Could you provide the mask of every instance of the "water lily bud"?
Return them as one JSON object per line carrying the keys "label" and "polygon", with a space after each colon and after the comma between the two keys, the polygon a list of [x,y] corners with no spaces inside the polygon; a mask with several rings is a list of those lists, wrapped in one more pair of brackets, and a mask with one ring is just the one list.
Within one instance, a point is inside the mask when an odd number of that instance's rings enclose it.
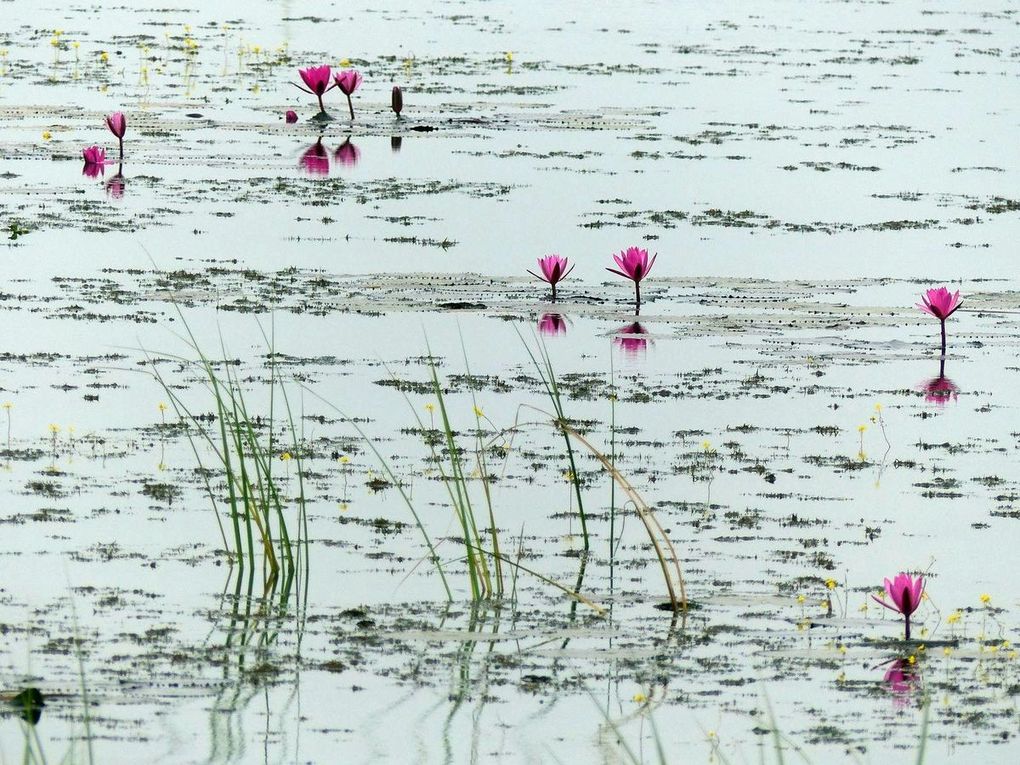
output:
{"label": "water lily bud", "polygon": [[391,101],[391,105],[394,112],[399,116],[403,106],[402,92],[399,86],[395,86],[392,88]]}
{"label": "water lily bud", "polygon": [[285,114],[285,119],[288,124],[295,123],[297,122],[298,116],[295,111],[291,110],[287,110]]}

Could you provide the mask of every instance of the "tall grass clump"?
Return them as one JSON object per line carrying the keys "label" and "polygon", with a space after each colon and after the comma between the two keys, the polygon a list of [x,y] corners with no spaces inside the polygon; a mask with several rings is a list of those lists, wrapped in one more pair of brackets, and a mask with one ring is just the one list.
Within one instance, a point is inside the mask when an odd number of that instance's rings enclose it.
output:
{"label": "tall grass clump", "polygon": [[[252,571],[261,557],[264,590],[275,589],[281,575],[288,590],[307,543],[307,520],[304,497],[302,457],[304,453],[286,388],[277,368],[273,337],[264,335],[269,372],[267,410],[257,414],[250,409],[246,396],[220,337],[221,360],[214,360],[204,352],[182,314],[190,356],[159,354],[160,358],[173,360],[198,375],[208,395],[206,401],[213,405],[212,418],[187,402],[160,370],[155,358],[149,357],[151,372],[162,387],[181,423],[183,423],[210,501],[225,550],[231,561]],[[279,457],[295,461],[298,482],[297,513],[290,523],[285,512],[286,502],[273,468]],[[212,467],[205,466],[202,446],[213,454]],[[277,424],[282,426],[283,437],[277,437]]]}
{"label": "tall grass clump", "polygon": [[579,512],[587,540],[585,516],[581,502],[581,486],[571,442],[575,441],[582,446],[602,465],[616,485],[620,487],[634,508],[646,531],[662,572],[670,604],[674,612],[686,609],[688,604],[685,582],[676,549],[650,507],[637,490],[617,467],[614,459],[609,458],[576,429],[571,424],[565,413],[551,358],[544,343],[537,339],[537,347],[534,351],[518,329],[518,334],[537,372],[553,408],[553,413],[542,412],[553,418],[552,425],[564,435],[574,488],[578,498]]}

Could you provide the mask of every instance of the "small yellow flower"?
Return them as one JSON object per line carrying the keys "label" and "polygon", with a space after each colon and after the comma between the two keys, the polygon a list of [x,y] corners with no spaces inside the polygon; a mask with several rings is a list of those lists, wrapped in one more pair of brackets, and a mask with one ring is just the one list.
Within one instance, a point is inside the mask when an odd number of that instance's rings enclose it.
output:
{"label": "small yellow flower", "polygon": [[991,596],[988,594],[980,594],[980,602],[985,605],[989,605],[991,601]]}
{"label": "small yellow flower", "polygon": [[513,59],[514,59],[514,55],[512,51],[506,51],[505,54],[505,59],[508,63],[512,63]]}
{"label": "small yellow flower", "polygon": [[158,404],[158,408],[161,413],[167,411],[168,407],[167,406],[163,401]]}
{"label": "small yellow flower", "polygon": [[837,585],[836,581],[830,578],[826,580],[825,584],[828,589],[832,590],[836,589]]}
{"label": "small yellow flower", "polygon": [[843,683],[846,681],[846,677],[845,672],[841,672],[837,675],[835,679],[837,683]]}
{"label": "small yellow flower", "polygon": [[848,650],[846,646],[845,645],[841,645],[838,647],[838,651],[842,654],[846,654]]}
{"label": "small yellow flower", "polygon": [[72,41],[72,47],[76,50],[80,47],[80,43],[78,41],[74,41],[73,43]]}
{"label": "small yellow flower", "polygon": [[339,459],[340,463],[345,465],[349,463],[350,461],[349,457],[345,455],[342,455]]}
{"label": "small yellow flower", "polygon": [[105,64],[109,62],[109,55],[107,51],[102,51],[99,57],[101,62]]}
{"label": "small yellow flower", "polygon": [[351,66],[351,62],[349,58],[344,58],[340,60],[339,65],[342,68],[346,68]]}
{"label": "small yellow flower", "polygon": [[483,417],[484,415],[482,409],[477,406],[473,407],[474,414],[478,417]]}
{"label": "small yellow flower", "polygon": [[47,427],[51,433],[52,434],[56,435],[60,430],[60,426],[56,424],[51,424]]}
{"label": "small yellow flower", "polygon": [[802,594],[801,594],[797,596],[797,600],[798,604],[802,604],[806,601],[806,597]]}
{"label": "small yellow flower", "polygon": [[280,455],[280,459],[283,461],[289,461],[292,459],[292,455],[288,452],[284,452]]}
{"label": "small yellow flower", "polygon": [[643,703],[647,700],[647,696],[640,692],[635,693],[631,700],[636,703]]}
{"label": "small yellow flower", "polygon": [[1014,651],[1010,651],[1007,655],[1007,658],[1012,659],[1016,659],[1017,655],[1017,651],[1013,650]]}
{"label": "small yellow flower", "polygon": [[59,37],[55,36],[50,40],[50,42],[51,46],[55,47],[59,47],[60,43]]}
{"label": "small yellow flower", "polygon": [[42,137],[44,141],[48,141],[52,138],[52,134],[51,132],[47,130],[42,133]]}
{"label": "small yellow flower", "polygon": [[863,434],[867,429],[867,425],[866,424],[862,424],[858,426],[858,432]]}
{"label": "small yellow flower", "polygon": [[3,408],[9,411],[13,408],[13,403],[8,401],[3,403]]}
{"label": "small yellow flower", "polygon": [[703,450],[707,452],[711,450],[711,445],[710,441],[706,440],[702,442],[701,447]]}
{"label": "small yellow flower", "polygon": [[916,663],[916,655],[912,655],[908,657],[908,663],[912,665]]}
{"label": "small yellow flower", "polygon": [[882,410],[882,404],[880,403],[876,403],[875,406],[875,411],[877,412],[881,412]]}
{"label": "small yellow flower", "polygon": [[917,652],[922,654],[925,650],[925,646],[926,645],[922,644],[917,647]]}
{"label": "small yellow flower", "polygon": [[1011,646],[1011,642],[1008,640],[1004,640],[1001,645],[1001,648],[1004,650],[1009,649]]}
{"label": "small yellow flower", "polygon": [[950,656],[952,652],[952,651],[951,647],[947,646],[943,648],[943,655],[946,656]]}
{"label": "small yellow flower", "polygon": [[430,403],[426,403],[425,408],[430,414],[434,412],[435,407],[434,404]]}
{"label": "small yellow flower", "polygon": [[961,621],[962,617],[962,611],[957,610],[947,616],[947,623],[951,624],[955,624]]}

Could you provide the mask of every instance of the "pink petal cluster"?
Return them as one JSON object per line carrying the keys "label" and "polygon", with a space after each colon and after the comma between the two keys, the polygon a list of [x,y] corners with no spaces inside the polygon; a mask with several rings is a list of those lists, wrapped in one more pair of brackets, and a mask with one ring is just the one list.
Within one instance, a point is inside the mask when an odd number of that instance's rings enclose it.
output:
{"label": "pink petal cluster", "polygon": [[297,113],[293,110],[287,110],[285,113],[285,119],[286,123],[290,124],[298,122],[298,117]]}
{"label": "pink petal cluster", "polygon": [[649,262],[648,250],[635,247],[631,247],[617,255],[612,256],[620,269],[606,268],[611,272],[638,283],[649,273],[658,255],[653,256]]}
{"label": "pink petal cluster", "polygon": [[534,272],[528,269],[528,273],[550,284],[552,288],[552,300],[556,301],[557,284],[564,279],[572,271],[574,266],[568,266],[568,258],[555,254],[551,254],[537,260],[541,273],[541,275]]}
{"label": "pink petal cluster", "polygon": [[545,281],[551,285],[555,285],[566,277],[573,269],[572,265],[568,270],[568,258],[555,254],[551,254],[537,260],[541,272],[541,276],[529,270],[527,272]]}
{"label": "pink petal cluster", "polygon": [[322,96],[329,88],[331,73],[331,68],[328,64],[316,67],[311,67],[304,69],[299,69],[299,74],[311,93],[317,96]]}
{"label": "pink petal cluster", "polygon": [[885,607],[898,612],[908,617],[918,608],[924,589],[923,577],[919,576],[915,579],[907,573],[900,573],[891,582],[887,577],[884,581],[885,592],[891,604],[876,596],[872,596],[875,601]]}
{"label": "pink petal cluster", "polygon": [[962,303],[960,292],[950,293],[948,289],[943,287],[929,289],[921,296],[923,302],[916,304],[918,308],[925,311],[941,321],[944,321],[959,308]]}
{"label": "pink petal cluster", "polygon": [[95,144],[82,150],[83,161],[88,165],[104,165],[106,162],[105,150]]}
{"label": "pink petal cluster", "polygon": [[121,112],[116,112],[109,115],[106,119],[106,123],[111,132],[118,138],[122,140],[126,132],[126,120],[125,115]]}
{"label": "pink petal cluster", "polygon": [[335,74],[333,78],[336,86],[346,95],[349,96],[355,92],[362,82],[362,75],[356,70],[348,69]]}

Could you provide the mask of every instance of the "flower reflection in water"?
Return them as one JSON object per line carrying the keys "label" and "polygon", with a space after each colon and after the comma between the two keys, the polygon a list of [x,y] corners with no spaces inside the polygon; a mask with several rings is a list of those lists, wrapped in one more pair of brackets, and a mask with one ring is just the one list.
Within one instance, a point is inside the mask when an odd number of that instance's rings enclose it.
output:
{"label": "flower reflection in water", "polygon": [[329,175],[329,154],[320,137],[316,142],[305,150],[300,159],[300,166],[304,171],[310,175]]}
{"label": "flower reflection in water", "polygon": [[537,327],[540,334],[546,336],[553,336],[567,333],[567,324],[564,316],[557,313],[547,313],[542,315],[538,323]]}
{"label": "flower reflection in water", "polygon": [[347,167],[354,167],[360,159],[360,150],[351,141],[349,136],[336,150],[334,156],[335,161],[341,165]]}
{"label": "flower reflection in water", "polygon": [[920,689],[920,675],[918,666],[915,661],[911,662],[910,658],[897,658],[886,664],[886,668],[883,678],[883,682],[888,690],[893,696],[894,706],[903,707],[909,704],[913,695]]}
{"label": "flower reflection in water", "polygon": [[122,173],[122,165],[118,165],[117,173],[107,181],[105,188],[107,195],[114,199],[120,199],[124,196],[126,185],[126,180]]}
{"label": "flower reflection in water", "polygon": [[613,343],[623,351],[627,356],[636,356],[645,352],[648,346],[649,340],[646,336],[648,332],[646,328],[638,322],[634,322],[618,330],[614,334]]}
{"label": "flower reflection in water", "polygon": [[960,394],[960,387],[945,375],[945,362],[943,358],[940,363],[939,375],[923,382],[917,388],[923,392],[926,402],[942,406],[951,400],[955,402]]}
{"label": "flower reflection in water", "polygon": [[82,175],[93,179],[105,174],[105,163],[85,162],[82,169]]}

